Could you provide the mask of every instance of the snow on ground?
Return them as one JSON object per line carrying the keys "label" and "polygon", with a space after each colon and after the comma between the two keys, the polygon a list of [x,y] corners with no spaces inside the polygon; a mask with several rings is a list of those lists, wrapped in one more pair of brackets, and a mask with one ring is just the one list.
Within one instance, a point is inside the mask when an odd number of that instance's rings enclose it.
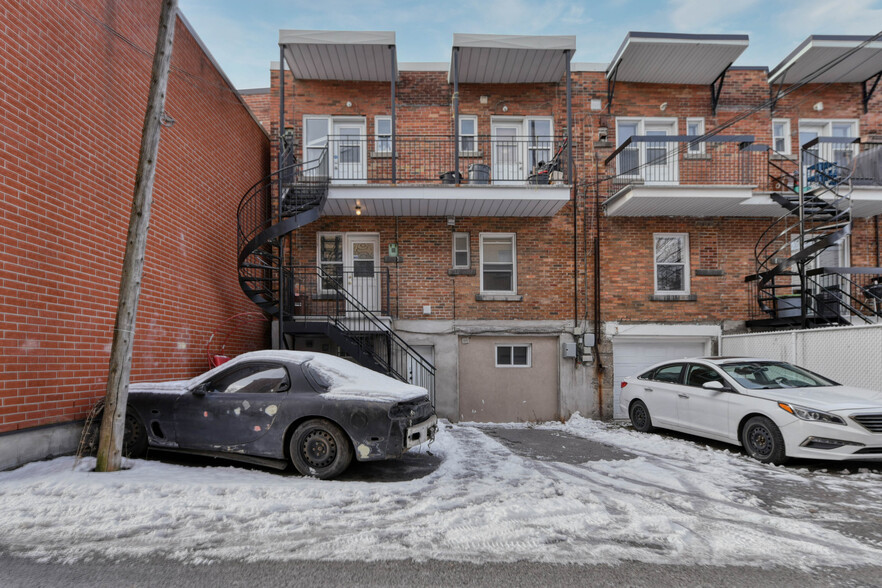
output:
{"label": "snow on ground", "polygon": [[[150,555],[190,562],[323,559],[332,560],[444,559],[473,562],[539,561],[557,563],[615,563],[631,560],[654,563],[812,567],[879,563],[882,551],[825,525],[814,513],[823,513],[830,496],[849,495],[856,506],[871,509],[877,521],[881,474],[863,472],[846,478],[757,464],[733,453],[669,437],[648,435],[576,417],[568,423],[543,425],[630,451],[636,458],[571,465],[520,457],[474,426],[443,425],[430,451],[442,457],[439,468],[423,478],[404,482],[378,483],[318,480],[234,467],[191,467],[140,460],[129,461],[130,470],[112,474],[93,473],[94,459],[83,460],[72,470],[73,457],[35,463],[0,475],[0,551],[53,561]],[[756,490],[768,483],[805,490],[798,501],[770,504]],[[821,488],[816,503],[811,500],[813,484]]]}

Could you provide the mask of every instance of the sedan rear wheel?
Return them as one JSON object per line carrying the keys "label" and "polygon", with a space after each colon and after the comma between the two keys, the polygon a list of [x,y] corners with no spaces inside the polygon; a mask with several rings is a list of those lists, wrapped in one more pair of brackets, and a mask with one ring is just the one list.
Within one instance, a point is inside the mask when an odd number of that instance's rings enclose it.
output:
{"label": "sedan rear wheel", "polygon": [[650,432],[654,430],[648,409],[644,403],[640,400],[636,400],[630,405],[629,416],[633,426],[638,432]]}
{"label": "sedan rear wheel", "polygon": [[337,476],[347,469],[351,462],[353,455],[352,448],[347,435],[339,426],[325,419],[311,419],[298,426],[291,437],[289,448],[290,457],[294,466],[301,474],[322,479],[329,479]]}
{"label": "sedan rear wheel", "polygon": [[776,465],[783,464],[786,460],[784,440],[778,427],[768,418],[763,416],[755,416],[748,420],[742,430],[741,439],[744,447],[749,456],[763,463],[770,463]]}

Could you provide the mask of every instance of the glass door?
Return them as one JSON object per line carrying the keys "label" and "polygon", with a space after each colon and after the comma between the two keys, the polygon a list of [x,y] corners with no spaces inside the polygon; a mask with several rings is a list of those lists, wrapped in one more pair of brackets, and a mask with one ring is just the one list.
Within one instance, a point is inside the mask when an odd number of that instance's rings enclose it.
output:
{"label": "glass door", "polygon": [[494,184],[522,184],[526,179],[522,149],[518,139],[523,126],[521,122],[513,123],[501,123],[493,122],[492,127],[492,142],[493,148],[491,177]]}
{"label": "glass door", "polygon": [[346,184],[360,184],[367,183],[366,172],[366,151],[365,147],[366,127],[365,122],[334,122],[333,168],[333,177],[335,183]]}
{"label": "glass door", "polygon": [[[369,310],[378,313],[382,311],[380,294],[379,257],[379,235],[347,234],[345,239],[344,260],[345,273],[344,281],[348,294]],[[351,304],[347,312],[356,312],[357,306]]]}

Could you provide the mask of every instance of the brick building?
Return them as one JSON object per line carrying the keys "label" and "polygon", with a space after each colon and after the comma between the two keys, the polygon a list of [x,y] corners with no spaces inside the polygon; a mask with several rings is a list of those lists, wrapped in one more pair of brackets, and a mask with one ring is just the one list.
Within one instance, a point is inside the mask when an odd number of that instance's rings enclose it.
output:
{"label": "brick building", "polygon": [[[104,395],[124,248],[161,3],[90,1],[74,3],[17,2],[3,8],[6,32],[0,45],[0,72],[4,81],[0,96],[0,174],[2,262],[0,276],[0,469],[53,453],[72,451],[87,411]],[[211,333],[234,314],[256,310],[241,291],[235,276],[235,213],[240,195],[268,172],[269,139],[184,18],[177,19],[166,109],[174,124],[162,129],[154,191],[154,200],[134,350],[132,381],[189,378],[207,369],[206,346]],[[267,344],[266,327],[256,324],[229,339],[227,351],[233,353]]]}
{"label": "brick building", "polygon": [[[401,377],[433,385],[438,413],[454,420],[502,421],[565,418],[575,411],[594,416],[623,416],[613,404],[620,379],[665,358],[713,353],[723,330],[793,325],[784,308],[801,289],[796,278],[778,274],[777,286],[757,259],[757,243],[775,222],[788,227],[774,262],[796,255],[790,210],[800,146],[816,136],[825,137],[807,152],[817,163],[870,149],[880,133],[880,99],[870,91],[882,64],[879,45],[854,37],[812,37],[776,68],[731,66],[748,44],[747,36],[630,33],[609,64],[573,64],[573,38],[454,35],[450,63],[398,63],[393,33],[280,31],[284,77],[277,62],[271,69],[270,134],[286,138],[274,164],[327,184],[325,198],[306,206],[295,181],[279,188],[286,227],[283,259],[291,277],[282,295],[290,306],[282,328],[295,348],[347,353],[386,368],[413,350],[431,361],[435,375],[419,375],[419,359],[401,359]],[[855,187],[849,205],[850,237],[834,234],[806,268],[863,266],[862,280],[878,265],[880,190],[871,183]],[[551,159],[569,137],[557,167],[544,177],[539,162]],[[280,301],[255,285],[250,295],[267,308]],[[784,288],[771,304],[762,293],[770,288]],[[819,286],[808,295],[816,302],[830,292]],[[812,72],[832,62],[825,74],[807,79]],[[816,311],[806,310],[810,322],[826,318]],[[374,317],[366,329],[359,309]]]}

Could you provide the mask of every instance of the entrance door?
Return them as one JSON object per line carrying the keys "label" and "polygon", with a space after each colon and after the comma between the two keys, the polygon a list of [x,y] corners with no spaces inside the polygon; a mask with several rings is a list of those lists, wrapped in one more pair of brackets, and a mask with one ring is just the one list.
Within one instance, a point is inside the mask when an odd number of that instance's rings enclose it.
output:
{"label": "entrance door", "polygon": [[522,184],[526,179],[524,164],[523,147],[518,139],[523,127],[523,123],[498,123],[494,122],[491,129],[493,149],[492,160],[492,176],[493,184]]}
{"label": "entrance door", "polygon": [[[644,159],[645,163],[644,178],[646,183],[661,184],[679,184],[678,169],[678,157],[675,143],[661,141],[657,143],[649,142],[643,143]],[[656,136],[662,137],[675,134],[675,126],[666,122],[647,122],[645,124],[645,135],[649,137]]]}
{"label": "entrance door", "polygon": [[[369,310],[381,314],[382,308],[380,293],[379,257],[379,234],[345,234],[344,261],[345,274],[344,281],[348,293]],[[348,308],[347,312],[354,312],[356,308]]]}
{"label": "entrance door", "polygon": [[342,122],[334,121],[333,176],[335,183],[346,184],[360,184],[367,183],[366,172],[366,127],[364,121],[356,122]]}

